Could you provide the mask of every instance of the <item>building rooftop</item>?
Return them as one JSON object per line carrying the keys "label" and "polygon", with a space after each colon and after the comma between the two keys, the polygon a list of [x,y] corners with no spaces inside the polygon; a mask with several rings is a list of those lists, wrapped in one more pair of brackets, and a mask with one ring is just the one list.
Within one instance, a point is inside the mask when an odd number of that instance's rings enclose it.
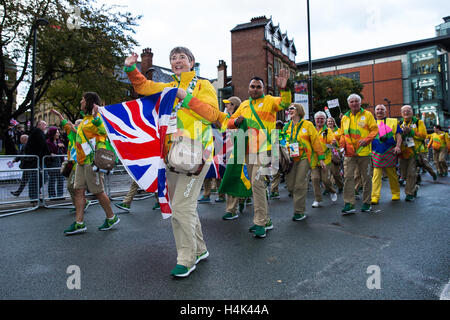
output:
{"label": "building rooftop", "polygon": [[[371,58],[369,59],[383,58],[389,56],[406,53],[406,52],[422,48],[428,46],[437,45],[450,52],[450,35],[445,35],[443,36],[435,37],[431,38],[387,46],[371,49],[340,55],[317,59],[311,61],[315,68],[319,68],[328,66],[337,62],[342,63],[351,63]],[[308,69],[308,61],[296,63],[299,70]]]}

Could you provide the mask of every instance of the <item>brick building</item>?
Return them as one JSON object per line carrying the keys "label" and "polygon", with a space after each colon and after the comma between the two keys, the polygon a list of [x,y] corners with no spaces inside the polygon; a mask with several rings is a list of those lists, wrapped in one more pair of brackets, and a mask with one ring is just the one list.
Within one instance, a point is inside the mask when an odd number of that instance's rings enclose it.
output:
{"label": "brick building", "polygon": [[295,63],[295,57],[297,52],[293,40],[288,38],[287,33],[282,33],[279,25],[274,25],[271,18],[261,17],[252,18],[250,22],[237,25],[231,31],[232,61],[232,82],[234,90],[233,94],[244,100],[248,98],[248,84],[251,77],[258,76],[265,80],[265,94],[278,95],[279,91],[275,84],[275,77],[281,68],[285,68],[290,70],[291,78],[295,77],[297,67]]}
{"label": "brick building", "polygon": [[[445,127],[450,126],[450,96],[449,85],[450,31],[450,17],[446,17],[443,24],[436,27],[436,37],[427,39],[404,43],[319,59],[312,61],[312,71],[323,75],[338,76],[343,76],[360,81],[364,86],[362,93],[364,97],[362,102],[369,105],[368,110],[373,111],[374,105],[385,104],[391,117],[400,117],[400,108],[407,103],[412,106],[416,115],[420,116],[428,128],[432,128],[435,123]],[[297,63],[299,73],[308,74],[308,61]]]}

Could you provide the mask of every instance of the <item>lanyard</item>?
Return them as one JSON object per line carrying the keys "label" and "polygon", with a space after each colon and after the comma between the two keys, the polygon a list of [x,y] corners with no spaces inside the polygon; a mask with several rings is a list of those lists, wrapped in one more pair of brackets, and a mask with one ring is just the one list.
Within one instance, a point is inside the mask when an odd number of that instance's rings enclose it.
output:
{"label": "lanyard", "polygon": [[[193,92],[197,83],[198,79],[196,75],[195,74],[193,78],[191,81],[188,86],[186,90],[187,93],[192,95]],[[174,112],[176,112],[180,109],[182,105],[182,101],[180,101],[174,108]],[[180,80],[177,79],[179,78],[175,78],[178,83],[178,87],[176,88],[179,88],[180,84]]]}
{"label": "lanyard", "polygon": [[[295,128],[294,125],[293,121],[291,119],[291,132],[290,141],[292,141],[293,132]],[[295,136],[295,141],[297,141],[297,137],[300,130],[303,124],[303,119],[300,123],[300,124]]]}

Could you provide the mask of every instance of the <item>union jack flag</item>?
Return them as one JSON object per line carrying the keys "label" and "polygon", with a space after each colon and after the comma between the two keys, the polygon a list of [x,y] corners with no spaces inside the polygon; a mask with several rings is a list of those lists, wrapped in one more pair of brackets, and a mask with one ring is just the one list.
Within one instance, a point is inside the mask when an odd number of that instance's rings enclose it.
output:
{"label": "union jack flag", "polygon": [[135,100],[106,106],[98,109],[104,121],[108,136],[117,154],[128,173],[140,187],[148,192],[157,192],[163,219],[171,217],[171,209],[169,199],[164,158],[164,143],[170,116],[177,93],[177,88],[167,88],[162,92]]}

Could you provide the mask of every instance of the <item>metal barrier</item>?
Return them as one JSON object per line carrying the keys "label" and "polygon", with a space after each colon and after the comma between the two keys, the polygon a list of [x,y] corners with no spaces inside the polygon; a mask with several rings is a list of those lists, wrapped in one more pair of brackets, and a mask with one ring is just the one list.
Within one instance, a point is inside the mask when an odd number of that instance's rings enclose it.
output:
{"label": "metal barrier", "polygon": [[40,177],[38,168],[28,169],[21,169],[19,166],[24,159],[31,159],[38,163],[39,159],[37,156],[27,156],[23,155],[11,156],[0,156],[0,217],[3,217],[15,214],[29,211],[37,209],[39,206],[39,187],[42,183]]}
{"label": "metal barrier", "polygon": [[[114,171],[105,177],[105,193],[109,196],[111,200],[122,200],[126,194],[127,194],[131,187],[133,180],[129,175],[122,164],[117,164],[114,169]],[[139,200],[143,200],[153,196],[153,194],[150,194],[145,192],[136,194],[132,201]],[[140,192],[144,190],[139,189]]]}
{"label": "metal barrier", "polygon": [[[0,155],[0,218],[6,216],[38,209],[41,205],[47,208],[74,208],[70,194],[67,187],[67,179],[60,174],[61,164],[66,158],[66,155],[44,156],[41,170],[37,168],[33,169],[23,169],[19,168],[20,159],[26,158],[34,158],[37,162],[39,157],[26,155],[10,156],[4,156]],[[104,186],[104,191],[112,201],[122,200],[129,191],[133,180],[128,174],[123,165],[118,164],[115,168],[109,175],[105,175]],[[137,201],[146,199],[155,195],[139,190],[139,193],[132,199]],[[95,205],[98,201],[92,193],[87,192],[86,197]],[[24,188],[27,183],[29,191],[27,194],[24,189],[18,196],[14,195],[13,192]]]}

